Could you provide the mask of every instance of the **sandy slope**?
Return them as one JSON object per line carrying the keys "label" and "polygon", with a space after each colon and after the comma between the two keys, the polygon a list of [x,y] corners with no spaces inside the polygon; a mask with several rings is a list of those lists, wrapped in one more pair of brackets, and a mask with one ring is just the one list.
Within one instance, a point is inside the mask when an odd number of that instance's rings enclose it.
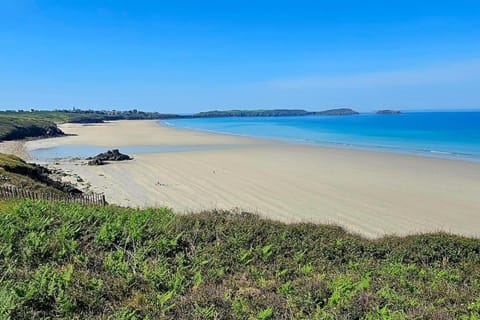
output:
{"label": "sandy slope", "polygon": [[480,164],[474,163],[370,152],[292,145],[268,141],[160,127],[154,121],[121,121],[102,125],[63,125],[61,129],[76,136],[28,142],[28,148],[44,147],[59,144],[92,144],[108,147],[114,145],[229,145],[230,149],[135,155],[135,160],[98,167],[91,167],[70,162],[62,162],[61,166],[77,173],[93,185],[95,191],[105,193],[108,201],[122,205],[141,206],[168,206],[182,212],[214,208],[238,208],[259,213],[264,216],[289,222],[304,221],[335,223],[370,237],[375,237],[388,233],[406,234],[414,232],[444,230],[467,235],[480,235]]}

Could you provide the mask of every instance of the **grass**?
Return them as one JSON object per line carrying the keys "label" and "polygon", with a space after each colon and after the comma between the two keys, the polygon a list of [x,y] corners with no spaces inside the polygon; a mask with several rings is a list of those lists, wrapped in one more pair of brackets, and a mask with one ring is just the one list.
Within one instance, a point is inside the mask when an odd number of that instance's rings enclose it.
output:
{"label": "grass", "polygon": [[23,201],[0,203],[0,319],[7,319],[323,319],[478,319],[480,315],[480,240],[438,233],[405,237],[390,237],[372,241],[347,233],[339,227],[308,224],[287,225],[262,219],[254,215],[245,213],[208,212],[195,215],[176,215],[167,209],[140,210],[114,207],[86,207],[75,204]]}
{"label": "grass", "polygon": [[33,118],[22,116],[16,116],[10,115],[0,114],[0,141],[7,140],[11,140],[20,139],[28,137],[34,137],[47,135],[49,132],[58,130],[56,127],[55,123],[47,118]]}
{"label": "grass", "polygon": [[0,185],[12,185],[21,188],[21,189],[59,195],[65,193],[60,190],[49,185],[43,181],[40,180],[38,176],[38,168],[31,164],[27,163],[20,158],[14,155],[4,154],[0,153]]}
{"label": "grass", "polygon": [[164,114],[156,112],[144,112],[136,110],[122,111],[105,111],[83,110],[64,110],[42,111],[37,110],[25,111],[0,111],[0,141],[41,137],[58,136],[64,134],[58,129],[57,124],[69,122],[78,123],[95,123],[114,120],[139,120],[144,119],[155,120],[159,119],[211,117],[252,116],[276,116],[309,115],[349,115],[358,113],[350,109],[335,109],[316,112],[310,112],[303,110],[290,110],[286,109],[274,110],[243,110],[212,111],[202,112],[191,115]]}
{"label": "grass", "polygon": [[174,115],[164,115],[154,112],[128,111],[104,111],[78,110],[74,111],[70,110],[59,110],[55,111],[0,111],[0,141],[7,140],[13,140],[33,137],[52,136],[61,134],[56,125],[57,123],[74,122],[101,122],[105,120],[138,119],[154,119],[174,117]]}

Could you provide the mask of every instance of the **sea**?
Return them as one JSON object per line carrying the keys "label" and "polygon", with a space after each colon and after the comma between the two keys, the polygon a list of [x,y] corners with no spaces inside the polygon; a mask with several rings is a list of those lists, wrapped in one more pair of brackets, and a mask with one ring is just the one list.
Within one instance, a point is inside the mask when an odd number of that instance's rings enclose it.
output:
{"label": "sea", "polygon": [[166,125],[181,128],[245,136],[280,140],[290,143],[354,149],[370,150],[395,153],[480,162],[480,111],[467,111],[457,112],[404,112],[400,114],[363,114],[348,116],[250,117],[208,118],[181,119],[161,121],[162,125]]}

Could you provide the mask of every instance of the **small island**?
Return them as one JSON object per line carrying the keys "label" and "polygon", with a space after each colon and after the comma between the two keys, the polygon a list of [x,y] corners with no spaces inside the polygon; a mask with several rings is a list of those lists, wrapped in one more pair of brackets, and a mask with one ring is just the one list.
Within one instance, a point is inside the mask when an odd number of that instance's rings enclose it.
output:
{"label": "small island", "polygon": [[322,116],[343,116],[356,115],[360,113],[350,108],[339,108],[337,109],[333,109],[317,112],[313,112],[313,115]]}
{"label": "small island", "polygon": [[387,109],[383,110],[380,110],[375,113],[381,115],[386,115],[401,114],[401,111],[396,110],[392,110]]}

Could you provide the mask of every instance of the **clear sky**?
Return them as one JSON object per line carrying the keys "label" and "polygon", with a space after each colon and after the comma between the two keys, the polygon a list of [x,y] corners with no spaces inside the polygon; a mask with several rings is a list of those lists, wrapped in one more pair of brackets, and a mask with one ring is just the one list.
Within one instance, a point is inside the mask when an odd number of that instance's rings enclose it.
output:
{"label": "clear sky", "polygon": [[382,108],[415,109],[480,108],[480,1],[444,0],[320,1],[247,1],[227,0],[223,1],[67,0],[0,0],[0,108],[51,108],[138,109],[182,113],[214,109],[247,108],[302,108],[313,110],[337,107],[352,107],[361,111],[370,111]]}

